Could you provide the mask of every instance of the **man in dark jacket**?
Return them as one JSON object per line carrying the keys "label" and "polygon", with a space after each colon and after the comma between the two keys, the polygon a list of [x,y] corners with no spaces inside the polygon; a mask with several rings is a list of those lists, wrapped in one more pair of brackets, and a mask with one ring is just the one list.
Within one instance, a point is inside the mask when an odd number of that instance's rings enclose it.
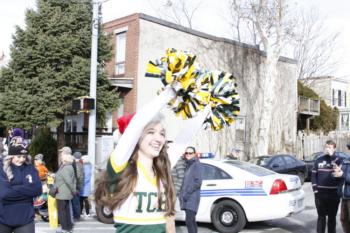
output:
{"label": "man in dark jacket", "polygon": [[317,224],[317,233],[325,233],[326,225],[326,218],[328,215],[328,233],[336,233],[336,217],[340,200],[340,198],[337,192],[338,187],[341,183],[340,179],[334,176],[334,169],[342,164],[342,160],[335,154],[336,147],[336,143],[329,139],[326,143],[325,148],[326,154],[321,156],[315,160],[314,166],[312,170],[311,178],[312,186],[315,196],[315,203],[318,215]]}
{"label": "man in dark jacket", "polygon": [[194,147],[188,147],[185,151],[186,165],[186,169],[184,179],[181,187],[180,196],[180,205],[182,210],[185,210],[186,216],[186,225],[189,233],[197,233],[197,229],[196,216],[198,209],[200,201],[200,190],[202,182],[202,169],[201,164],[196,156],[196,152]]}
{"label": "man in dark jacket", "polygon": [[74,173],[76,180],[76,189],[77,191],[74,196],[72,200],[72,202],[73,216],[76,221],[80,220],[81,209],[80,202],[80,191],[82,187],[84,179],[84,170],[83,165],[81,159],[82,155],[81,152],[77,151],[73,153],[74,160],[72,165],[73,167]]}

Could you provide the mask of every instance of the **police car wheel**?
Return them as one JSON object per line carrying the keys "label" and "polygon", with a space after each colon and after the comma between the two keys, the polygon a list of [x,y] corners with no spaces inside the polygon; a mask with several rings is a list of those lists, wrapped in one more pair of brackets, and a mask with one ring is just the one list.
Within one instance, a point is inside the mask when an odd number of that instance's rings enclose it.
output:
{"label": "police car wheel", "polygon": [[243,210],[239,204],[233,201],[229,200],[225,200],[217,203],[214,207],[211,216],[212,222],[214,226],[219,232],[226,233],[238,232],[242,230],[246,224],[246,219],[245,214]]}
{"label": "police car wheel", "polygon": [[100,222],[108,224],[112,224],[114,223],[113,216],[113,212],[108,208],[102,205],[96,205],[96,214],[97,218]]}

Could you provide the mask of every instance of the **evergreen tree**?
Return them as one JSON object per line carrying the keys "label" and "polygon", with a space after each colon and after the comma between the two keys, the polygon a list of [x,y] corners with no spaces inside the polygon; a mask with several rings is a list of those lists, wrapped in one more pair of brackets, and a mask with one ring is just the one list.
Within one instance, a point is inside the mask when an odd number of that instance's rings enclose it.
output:
{"label": "evergreen tree", "polygon": [[[320,115],[312,119],[310,123],[310,129],[314,130],[315,131],[322,131],[326,133],[336,129],[339,115],[339,111],[336,107],[332,108],[332,107],[327,105],[325,101],[318,96],[312,89],[305,86],[299,81],[298,82],[298,95],[303,96],[309,98],[317,99],[321,99],[320,106]],[[306,129],[305,128],[305,124],[299,124],[299,126],[298,130]],[[298,121],[300,122],[301,120],[300,115]]]}
{"label": "evergreen tree", "polygon": [[[27,10],[26,15],[26,29],[17,26],[11,50],[11,60],[6,68],[3,68],[0,74],[0,119],[3,125],[17,127],[30,128],[34,126],[47,127],[57,127],[59,135],[58,140],[58,146],[63,145],[63,123],[65,115],[69,114],[72,101],[76,97],[89,95],[90,71],[91,41],[92,9],[92,0],[37,0],[37,10]],[[99,32],[97,95],[97,118],[100,125],[104,125],[105,113],[116,108],[119,103],[117,92],[110,87],[104,68],[105,65],[111,57],[110,37]]]}
{"label": "evergreen tree", "polygon": [[29,152],[33,157],[39,153],[44,155],[44,160],[45,164],[49,171],[57,171],[57,167],[58,163],[57,159],[57,142],[52,136],[49,128],[41,128],[37,130],[36,136],[30,144],[29,151]]}

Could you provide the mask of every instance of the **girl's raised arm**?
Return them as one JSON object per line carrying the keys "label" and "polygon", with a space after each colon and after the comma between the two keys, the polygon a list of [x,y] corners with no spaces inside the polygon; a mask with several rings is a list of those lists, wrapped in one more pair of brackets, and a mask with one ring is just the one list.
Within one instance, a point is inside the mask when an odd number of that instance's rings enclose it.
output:
{"label": "girl's raised arm", "polygon": [[113,168],[114,172],[118,173],[126,167],[127,163],[133,152],[135,147],[136,146],[144,128],[160,111],[171,99],[175,97],[175,92],[170,86],[166,86],[164,90],[161,94],[156,97],[150,102],[139,110],[132,119],[129,124],[122,136],[120,138],[117,145],[113,151],[110,157],[110,162]]}

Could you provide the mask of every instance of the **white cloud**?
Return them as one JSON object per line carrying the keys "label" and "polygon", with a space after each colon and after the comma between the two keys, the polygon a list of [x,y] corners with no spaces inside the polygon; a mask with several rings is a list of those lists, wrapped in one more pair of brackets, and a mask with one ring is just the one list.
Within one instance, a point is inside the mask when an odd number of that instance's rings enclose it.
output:
{"label": "white cloud", "polygon": [[27,1],[19,0],[12,0],[2,4],[0,10],[0,29],[1,33],[0,42],[0,50],[4,51],[5,55],[5,60],[7,59],[9,52],[9,48],[12,41],[12,36],[15,32],[15,26],[18,25],[24,28],[25,12],[26,8],[33,8],[35,5],[35,0],[25,0]]}

